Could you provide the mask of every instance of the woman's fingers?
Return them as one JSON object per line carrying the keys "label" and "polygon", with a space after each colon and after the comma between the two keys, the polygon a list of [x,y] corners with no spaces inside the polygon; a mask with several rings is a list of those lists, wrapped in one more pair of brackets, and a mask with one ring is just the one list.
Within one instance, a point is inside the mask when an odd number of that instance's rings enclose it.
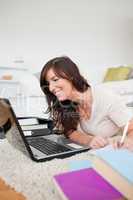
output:
{"label": "woman's fingers", "polygon": [[115,150],[116,149],[117,149],[121,147],[120,141],[121,137],[119,136],[117,136],[113,138],[109,138],[109,144],[111,144]]}
{"label": "woman's fingers", "polygon": [[111,144],[112,145],[114,149],[122,148],[127,149],[131,151],[133,151],[133,139],[131,138],[126,138],[123,144],[120,143],[121,137],[122,136],[118,136],[112,139],[109,139],[98,136],[94,136],[91,141],[89,145],[90,145],[91,148],[95,149],[103,147],[109,144]]}
{"label": "woman's fingers", "polygon": [[122,147],[123,148],[125,148],[131,151],[133,151],[133,140],[128,138],[127,138],[124,143]]}
{"label": "woman's fingers", "polygon": [[112,145],[114,149],[117,149],[119,146],[119,141],[115,139],[112,141]]}
{"label": "woman's fingers", "polygon": [[111,140],[110,144],[112,145],[114,149],[122,148],[123,149],[127,149],[131,151],[133,151],[133,140],[129,138],[126,138],[124,142],[124,143],[121,144],[120,141],[121,137],[115,137],[117,138],[113,138],[113,140]]}
{"label": "woman's fingers", "polygon": [[106,146],[108,144],[108,140],[104,138],[97,136],[95,136],[92,140],[90,144],[91,148],[100,148]]}

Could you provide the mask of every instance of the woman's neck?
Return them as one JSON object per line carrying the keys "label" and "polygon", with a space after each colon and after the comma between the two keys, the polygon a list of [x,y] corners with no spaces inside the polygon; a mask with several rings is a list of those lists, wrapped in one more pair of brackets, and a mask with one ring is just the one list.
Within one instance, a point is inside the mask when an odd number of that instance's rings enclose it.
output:
{"label": "woman's neck", "polygon": [[86,107],[91,105],[92,103],[92,95],[91,88],[89,88],[84,92],[82,93],[76,90],[73,91],[71,98],[71,100],[78,103],[80,108],[85,109]]}

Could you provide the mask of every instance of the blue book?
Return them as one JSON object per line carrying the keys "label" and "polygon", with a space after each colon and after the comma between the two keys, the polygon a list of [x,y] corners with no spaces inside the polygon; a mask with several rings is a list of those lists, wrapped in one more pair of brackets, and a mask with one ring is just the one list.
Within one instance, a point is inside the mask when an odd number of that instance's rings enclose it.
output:
{"label": "blue book", "polygon": [[108,146],[106,147],[101,149],[95,150],[94,154],[97,156],[94,156],[94,168],[103,176],[109,181],[111,181],[112,184],[128,198],[131,199],[133,199],[133,152],[131,152],[125,149],[114,149],[110,146]]}
{"label": "blue book", "polygon": [[74,171],[87,168],[91,167],[92,165],[91,161],[89,160],[82,159],[76,160],[72,159],[74,160],[70,160],[68,163],[68,167],[70,171]]}

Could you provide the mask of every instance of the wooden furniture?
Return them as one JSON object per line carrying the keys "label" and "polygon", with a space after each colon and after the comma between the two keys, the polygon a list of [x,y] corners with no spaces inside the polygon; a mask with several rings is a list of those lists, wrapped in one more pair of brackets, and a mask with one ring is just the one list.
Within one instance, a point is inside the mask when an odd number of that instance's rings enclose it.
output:
{"label": "wooden furniture", "polygon": [[4,182],[2,178],[0,178],[0,199],[3,200],[26,200],[26,198],[22,194],[17,192],[11,187]]}

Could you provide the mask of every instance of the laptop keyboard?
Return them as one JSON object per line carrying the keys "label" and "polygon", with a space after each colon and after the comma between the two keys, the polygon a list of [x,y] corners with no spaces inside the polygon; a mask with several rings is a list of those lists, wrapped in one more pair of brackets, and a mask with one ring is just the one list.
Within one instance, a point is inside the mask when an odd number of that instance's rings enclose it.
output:
{"label": "laptop keyboard", "polygon": [[55,153],[60,153],[68,151],[70,151],[70,149],[53,141],[46,139],[45,139],[41,137],[35,137],[30,138],[26,138],[28,139],[29,146],[30,145],[40,151],[46,154],[46,155],[57,154]]}

